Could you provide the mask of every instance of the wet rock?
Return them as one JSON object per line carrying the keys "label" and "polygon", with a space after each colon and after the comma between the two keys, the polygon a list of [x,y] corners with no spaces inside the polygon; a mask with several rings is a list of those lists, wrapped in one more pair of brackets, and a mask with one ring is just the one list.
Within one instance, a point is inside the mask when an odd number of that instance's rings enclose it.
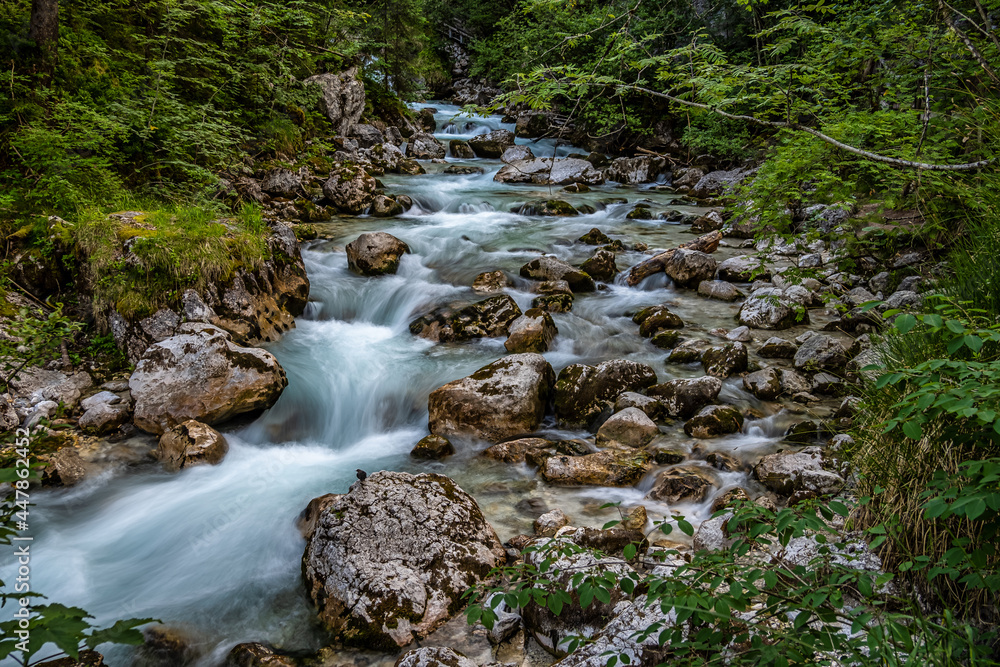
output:
{"label": "wet rock", "polygon": [[710,438],[740,432],[743,425],[743,417],[735,407],[724,405],[708,405],[702,409],[684,424],[685,433],[694,438]]}
{"label": "wet rock", "polygon": [[522,160],[506,165],[500,169],[493,179],[499,182],[516,183],[531,183],[543,185],[567,185],[575,183],[582,183],[588,185],[599,185],[605,181],[602,172],[594,168],[589,161],[573,158],[536,158],[531,160]]}
{"label": "wet rock", "polygon": [[566,367],[559,374],[555,389],[555,414],[561,424],[581,426],[591,425],[603,412],[610,412],[610,407],[622,392],[642,390],[656,383],[656,375],[652,368],[644,364],[625,360],[610,360],[595,366],[575,364]]}
{"label": "wet rock", "polygon": [[705,350],[705,341],[698,339],[685,340],[672,349],[666,361],[671,364],[688,364],[699,363]]}
{"label": "wet rock", "polygon": [[409,475],[404,473],[380,471],[353,485],[347,494],[337,497],[321,515],[303,556],[303,573],[309,597],[317,608],[320,621],[336,640],[350,646],[391,651],[428,636],[464,607],[464,592],[483,581],[493,567],[504,562],[506,552],[473,498],[446,477],[434,474]]}
{"label": "wet rock", "polygon": [[473,159],[476,157],[475,153],[466,141],[457,139],[449,141],[449,147],[452,157],[459,159]]}
{"label": "wet rock", "polygon": [[723,228],[724,224],[721,214],[716,211],[712,211],[702,216],[696,218],[691,224],[690,232],[698,234],[704,234],[713,231],[719,230]]}
{"label": "wet rock", "polygon": [[706,376],[695,379],[676,379],[650,387],[647,391],[648,395],[658,398],[665,408],[669,416],[687,419],[691,417],[701,408],[715,401],[722,387],[722,381],[716,377]]}
{"label": "wet rock", "polygon": [[705,171],[698,167],[685,167],[673,170],[672,177],[672,185],[675,190],[687,192],[705,175]]}
{"label": "wet rock", "polygon": [[307,86],[318,86],[322,92],[318,104],[319,110],[327,116],[338,135],[346,136],[350,128],[360,120],[365,106],[365,93],[364,86],[357,76],[357,68],[353,67],[339,74],[325,73],[306,78],[302,83]]}
{"label": "wet rock", "polygon": [[536,430],[540,424],[553,389],[554,374],[548,362],[540,354],[526,353],[508,356],[481,368],[470,376],[449,383],[433,391],[429,398],[429,429],[431,433],[444,436],[472,437],[494,442]]}
{"label": "wet rock", "polygon": [[572,310],[574,298],[572,294],[551,294],[537,297],[532,300],[532,308],[537,308],[546,312],[555,313],[559,313],[568,312]]}
{"label": "wet rock", "polygon": [[469,145],[478,157],[482,158],[499,159],[507,149],[514,145],[515,141],[514,134],[508,130],[498,129],[487,134],[475,136],[468,141]]}
{"label": "wet rock", "polygon": [[827,335],[818,334],[805,341],[795,354],[793,364],[795,368],[812,371],[816,371],[821,369],[832,370],[843,369],[847,362],[846,350],[839,341]]}
{"label": "wet rock", "polygon": [[715,259],[708,254],[694,250],[690,250],[683,248],[676,248],[665,264],[664,272],[679,286],[689,288],[697,288],[702,281],[711,280],[716,272],[717,265]]}
{"label": "wet rock", "polygon": [[795,488],[796,480],[803,471],[822,471],[822,464],[821,451],[818,447],[811,447],[798,451],[782,452],[765,456],[754,468],[754,477],[769,489],[781,495],[788,496],[792,494]]}
{"label": "wet rock", "polygon": [[744,388],[751,393],[758,399],[768,401],[774,400],[780,395],[782,390],[780,373],[775,369],[771,368],[768,368],[745,375],[742,381]]}
{"label": "wet rock", "polygon": [[616,265],[614,253],[603,249],[597,251],[592,257],[583,262],[580,268],[586,273],[595,279],[606,282],[612,281],[619,271]]}
{"label": "wet rock", "polygon": [[513,285],[513,281],[501,270],[490,272],[484,272],[477,275],[472,285],[473,292],[484,293],[499,292]]}
{"label": "wet rock", "polygon": [[508,336],[512,324],[523,315],[513,298],[505,294],[500,294],[463,307],[456,311],[449,307],[442,307],[411,322],[409,329],[412,334],[437,342],[467,341],[475,338]]}
{"label": "wet rock", "polygon": [[539,452],[555,452],[558,442],[542,438],[522,438],[496,444],[488,448],[482,453],[484,457],[498,461],[510,463],[518,463],[525,462],[530,455]]}
{"label": "wet rock", "polygon": [[432,646],[414,649],[403,654],[397,659],[393,667],[477,667],[477,663],[451,648]]}
{"label": "wet rock", "polygon": [[278,653],[270,646],[259,643],[243,643],[235,646],[228,654],[223,667],[296,667],[297,663],[292,658]]}
{"label": "wet rock", "polygon": [[829,373],[821,372],[815,374],[812,379],[812,391],[819,394],[830,396],[841,396],[848,392],[848,387],[845,381],[841,378]]}
{"label": "wet rock", "polygon": [[771,276],[771,271],[763,265],[758,258],[746,255],[742,255],[724,260],[718,266],[718,278],[723,281],[739,283],[747,283],[754,279],[769,280]]}
{"label": "wet rock", "polygon": [[653,420],[661,419],[665,414],[665,410],[662,404],[656,399],[634,392],[623,392],[616,400],[614,408],[615,412],[619,412],[628,408],[636,408],[642,411],[648,417]]}
{"label": "wet rock", "polygon": [[578,211],[566,201],[553,199],[528,202],[510,209],[518,215],[552,217],[573,217],[579,215]]}
{"label": "wet rock", "polygon": [[403,213],[403,206],[390,197],[383,195],[376,195],[371,206],[371,214],[375,217],[383,218],[396,216]]}
{"label": "wet rock", "polygon": [[385,232],[368,232],[361,235],[346,246],[348,265],[350,269],[356,273],[367,276],[375,276],[396,273],[402,255],[410,252],[409,246],[397,238]]}
{"label": "wet rock", "polygon": [[447,152],[445,146],[431,134],[425,133],[415,133],[408,141],[406,148],[406,156],[415,159],[441,159],[445,158]]}
{"label": "wet rock", "polygon": [[681,331],[674,329],[668,329],[657,332],[650,338],[650,342],[656,347],[662,349],[671,349],[676,348],[681,341]]}
{"label": "wet rock", "polygon": [[533,523],[533,530],[536,535],[542,537],[553,537],[559,529],[569,525],[569,519],[562,510],[556,509],[539,516]]}
{"label": "wet rock", "polygon": [[651,337],[662,331],[682,328],[686,325],[681,318],[664,305],[658,305],[642,309],[633,316],[632,321],[640,325],[639,334],[644,337]]}
{"label": "wet rock", "polygon": [[647,183],[655,180],[662,174],[668,171],[669,167],[666,159],[652,156],[639,156],[630,158],[617,158],[606,168],[604,173],[607,180],[625,184]]}
{"label": "wet rock", "polygon": [[636,205],[626,216],[626,219],[631,220],[652,220],[653,216],[652,213],[648,207]]}
{"label": "wet rock", "polygon": [[723,452],[711,452],[705,456],[705,461],[715,469],[725,472],[733,472],[743,470],[742,462],[734,456]]}
{"label": "wet rock", "polygon": [[547,351],[558,330],[549,313],[537,308],[532,308],[511,323],[509,329],[509,336],[505,343],[505,348],[509,352],[517,353],[524,352],[543,352]]}
{"label": "wet rock", "polygon": [[597,431],[597,443],[600,445],[617,444],[629,447],[642,447],[649,443],[660,432],[655,424],[641,409],[634,407],[629,407],[613,414]]}
{"label": "wet rock", "polygon": [[128,422],[131,415],[130,405],[121,403],[115,404],[107,402],[99,402],[86,409],[76,425],[84,432],[93,435],[107,435],[116,431]]}
{"label": "wet rock", "polygon": [[637,483],[650,468],[650,454],[640,450],[606,449],[598,452],[581,456],[553,456],[542,460],[539,472],[546,482],[559,486],[578,486],[585,485],[615,487],[629,487]]}
{"label": "wet rock", "polygon": [[792,359],[795,355],[798,349],[796,345],[790,341],[777,337],[770,337],[765,342],[757,351],[758,357],[767,358]]}
{"label": "wet rock", "polygon": [[415,458],[429,460],[439,460],[455,454],[455,448],[448,439],[437,435],[428,435],[420,440],[411,451],[411,456]]}
{"label": "wet rock", "polygon": [[581,583],[574,584],[574,578],[579,581],[578,573],[583,573],[589,576],[600,576],[604,573],[620,576],[633,572],[630,567],[621,563],[620,559],[601,557],[588,550],[576,553],[566,553],[566,548],[573,544],[563,538],[544,538],[533,543],[539,549],[525,554],[525,559],[528,564],[540,567],[544,561],[551,563],[548,579],[552,581],[552,588],[568,591],[572,602],[563,606],[559,614],[554,613],[546,607],[532,601],[521,611],[524,624],[533,637],[545,650],[558,656],[565,655],[571,637],[594,637],[613,617],[615,606],[627,596],[617,586],[611,589],[609,603],[595,599],[586,608],[581,605],[577,589]]}
{"label": "wet rock", "polygon": [[431,108],[422,108],[417,113],[417,124],[424,132],[432,133],[436,131],[437,127],[436,119],[434,118],[435,110]]}
{"label": "wet rock", "polygon": [[780,374],[782,392],[789,395],[793,395],[810,391],[812,387],[811,381],[802,374],[790,369],[783,369]]}
{"label": "wet rock", "polygon": [[520,145],[515,145],[506,148],[500,158],[503,163],[508,164],[524,160],[531,160],[535,157],[529,147]]}
{"label": "wet rock", "polygon": [[541,137],[548,132],[550,125],[548,116],[543,113],[528,113],[519,115],[516,122],[514,134],[518,137],[533,138]]}
{"label": "wet rock", "polygon": [[701,361],[707,374],[716,377],[723,378],[747,371],[748,358],[747,347],[742,343],[734,342],[719,346],[710,347],[702,353]]}
{"label": "wet rock", "polygon": [[215,465],[222,461],[228,451],[228,444],[224,436],[211,427],[196,420],[188,420],[166,431],[160,438],[156,455],[167,471],[177,471],[183,468],[204,464]]}
{"label": "wet rock", "polygon": [[649,498],[671,504],[686,502],[698,503],[704,501],[710,492],[716,485],[715,479],[707,469],[700,466],[682,466],[666,470],[658,474],[653,487],[648,494]]}
{"label": "wet rock", "polygon": [[761,288],[753,292],[742,305],[738,315],[740,324],[757,329],[783,330],[798,324],[804,324],[809,322],[808,314],[802,306],[786,297],[782,290],[775,288]]}
{"label": "wet rock", "polygon": [[740,297],[740,293],[735,286],[728,282],[717,280],[704,280],[698,284],[698,294],[713,299],[729,302],[735,301]]}
{"label": "wet rock", "polygon": [[725,339],[745,343],[752,341],[753,337],[749,327],[743,326],[739,326],[726,334]]}
{"label": "wet rock", "polygon": [[574,293],[595,291],[596,287],[593,278],[584,272],[562,261],[550,256],[542,256],[528,262],[520,268],[520,275],[525,278],[546,281],[555,281],[559,280],[566,281]]}
{"label": "wet rock", "polygon": [[598,228],[592,228],[589,232],[578,239],[579,242],[589,245],[600,246],[612,243],[612,239],[605,234]]}
{"label": "wet rock", "polygon": [[152,433],[161,433],[192,418],[213,426],[239,414],[254,412],[268,408],[276,401],[287,384],[285,374],[272,354],[261,349],[240,347],[232,342],[229,334],[218,327],[201,324],[184,324],[179,327],[180,333],[150,346],[142,356],[129,380],[130,391],[135,403],[134,422],[139,428]]}

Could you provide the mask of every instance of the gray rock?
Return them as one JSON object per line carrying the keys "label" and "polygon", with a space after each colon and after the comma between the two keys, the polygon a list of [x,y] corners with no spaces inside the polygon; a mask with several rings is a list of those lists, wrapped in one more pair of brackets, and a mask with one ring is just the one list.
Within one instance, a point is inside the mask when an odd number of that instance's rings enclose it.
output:
{"label": "gray rock", "polygon": [[641,409],[634,407],[628,407],[612,415],[597,431],[597,444],[604,445],[615,443],[629,447],[642,447],[649,443],[660,432],[655,424]]}
{"label": "gray rock", "polygon": [[484,272],[477,275],[472,285],[472,290],[481,293],[499,292],[508,287],[512,286],[513,282],[504,272],[499,270],[491,272]]}
{"label": "gray rock", "polygon": [[274,168],[267,173],[261,183],[261,189],[269,195],[291,199],[296,197],[301,190],[302,182],[302,178],[299,173],[283,168]]}
{"label": "gray rock", "polygon": [[596,291],[596,285],[592,277],[580,270],[554,257],[548,256],[542,256],[530,261],[520,268],[520,273],[522,277],[545,281],[566,281],[574,293]]}
{"label": "gray rock", "polygon": [[710,280],[715,275],[717,266],[715,259],[706,253],[682,248],[678,248],[671,255],[664,266],[665,273],[678,285],[682,287],[695,288],[703,281]]}
{"label": "gray rock", "polygon": [[476,662],[450,648],[433,646],[417,648],[402,654],[396,661],[393,667],[477,667]]}
{"label": "gray rock", "polygon": [[349,136],[356,140],[359,148],[370,148],[385,142],[385,137],[382,132],[372,125],[366,124],[353,124],[349,130]]}
{"label": "gray rock", "polygon": [[[467,341],[476,338],[508,336],[513,323],[523,315],[513,298],[506,294],[500,294],[465,306],[456,310],[448,306],[440,307],[410,323],[409,328],[412,334],[437,342]],[[522,342],[531,342],[530,338],[521,335]],[[542,329],[542,333],[554,333]],[[512,345],[518,343],[517,338]]]}
{"label": "gray rock", "polygon": [[345,213],[356,215],[363,213],[371,204],[374,200],[376,185],[375,179],[363,169],[358,167],[339,167],[332,172],[329,179],[325,181],[322,187],[324,195],[336,208]]}
{"label": "gray rock", "polygon": [[781,393],[781,388],[780,373],[775,369],[769,368],[747,374],[742,380],[744,388],[758,398],[762,400],[775,400]]}
{"label": "gray rock", "polygon": [[757,351],[758,356],[765,358],[771,358],[790,359],[794,357],[798,349],[796,345],[790,341],[777,337],[772,337],[767,339],[763,345]]}
{"label": "gray rock", "polygon": [[129,384],[135,407],[134,423],[141,429],[159,434],[189,419],[195,419],[211,425],[220,423],[239,414],[262,410],[272,406],[288,383],[284,372],[273,355],[261,349],[241,347],[233,343],[229,334],[218,327],[201,324],[184,324],[178,329],[181,333],[148,347],[130,377]]}
{"label": "gray rock", "polygon": [[514,145],[515,141],[514,134],[508,130],[498,129],[487,134],[474,136],[468,141],[469,145],[478,157],[482,158],[499,159],[507,149]]}
{"label": "gray rock", "polygon": [[562,528],[569,525],[569,519],[562,510],[556,509],[539,516],[533,523],[533,530],[536,535],[542,537],[552,537]]}
{"label": "gray rock", "polygon": [[883,271],[871,278],[868,283],[871,290],[876,293],[883,293],[887,291],[891,280],[891,275],[887,272]]}
{"label": "gray rock", "polygon": [[618,273],[614,253],[608,250],[600,249],[592,257],[583,262],[580,269],[595,279],[606,282],[611,282]]}
{"label": "gray rock", "polygon": [[718,266],[718,278],[723,281],[741,283],[751,282],[756,271],[756,279],[770,280],[771,272],[758,258],[747,255],[741,255],[724,260]]}
{"label": "gray rock", "polygon": [[710,298],[728,302],[732,302],[739,298],[740,294],[736,287],[728,282],[717,280],[704,280],[698,284],[698,294]]}
{"label": "gray rock", "polygon": [[532,352],[542,353],[548,351],[550,344],[559,331],[549,313],[537,308],[532,308],[511,323],[509,329],[509,336],[505,343],[505,349],[511,353]]}
{"label": "gray rock", "polygon": [[86,433],[96,435],[106,435],[115,431],[128,422],[131,412],[127,404],[114,404],[103,402],[97,403],[86,409],[78,421],[78,427]]}
{"label": "gray rock", "polygon": [[651,468],[651,455],[643,450],[609,448],[591,454],[581,455],[562,455],[550,456],[541,461],[539,473],[547,483],[558,486],[585,486],[630,487],[639,482]]}
{"label": "gray rock", "polygon": [[695,550],[721,551],[727,549],[735,543],[735,539],[730,537],[726,529],[727,522],[733,517],[733,512],[728,512],[717,517],[710,518],[702,522],[694,535],[693,546]]}
{"label": "gray rock", "polygon": [[699,180],[690,190],[690,195],[699,199],[704,199],[718,196],[722,194],[727,190],[741,181],[750,173],[748,170],[738,169],[726,171],[720,170],[709,172]]}
{"label": "gray rock", "polygon": [[843,369],[848,360],[844,346],[838,340],[826,335],[818,334],[811,337],[803,343],[794,356],[793,362],[794,368],[815,371],[823,369],[828,370]]}
{"label": "gray rock", "polygon": [[803,307],[787,298],[782,290],[775,288],[763,288],[754,291],[741,306],[738,317],[740,324],[757,329],[781,330],[786,329],[796,324],[809,323],[808,314]]}
{"label": "gray rock", "polygon": [[726,339],[728,340],[745,343],[752,341],[753,338],[749,327],[743,326],[739,326],[726,334]]}
{"label": "gray rock", "polygon": [[634,392],[623,392],[618,397],[615,403],[614,408],[615,412],[619,412],[627,408],[636,408],[642,411],[648,417],[653,420],[661,419],[665,414],[665,409],[659,400]]}
{"label": "gray rock", "polygon": [[500,169],[493,179],[499,182],[516,183],[532,183],[544,185],[568,185],[574,183],[583,183],[589,185],[598,185],[604,182],[603,174],[588,161],[575,158],[537,158],[529,160],[522,160],[506,165]]}
{"label": "gray rock", "polygon": [[529,147],[521,145],[516,145],[506,148],[500,158],[503,163],[508,164],[524,160],[533,160],[535,157]]}
{"label": "gray rock", "polygon": [[710,491],[715,488],[717,484],[714,476],[709,469],[701,466],[688,465],[671,468],[658,474],[653,487],[648,494],[649,498],[674,505],[683,502],[699,503],[707,498]]}
{"label": "gray rock", "polygon": [[429,397],[429,429],[432,434],[446,436],[473,437],[492,442],[535,431],[540,424],[555,382],[554,374],[548,362],[540,354],[526,353],[508,356],[481,368],[470,376],[449,383],[433,391]]}
{"label": "gray rock", "polygon": [[336,640],[350,646],[391,651],[427,636],[464,608],[464,592],[483,581],[494,566],[504,562],[506,552],[473,498],[446,477],[434,474],[409,475],[405,473],[380,471],[353,485],[348,493],[334,498],[321,514],[303,557],[303,573],[309,597],[317,607],[320,621]]}
{"label": "gray rock", "polygon": [[364,276],[375,276],[396,273],[402,256],[410,252],[409,246],[404,242],[386,232],[368,232],[361,235],[346,246],[348,265],[351,270]]}
{"label": "gray rock", "polygon": [[781,495],[788,496],[794,492],[797,478],[804,471],[822,471],[822,463],[821,450],[817,447],[811,447],[798,451],[791,451],[778,453],[764,456],[754,469],[754,477],[769,489]]}
{"label": "gray rock", "polygon": [[431,134],[423,133],[415,133],[409,140],[406,147],[406,156],[415,159],[442,159],[446,157],[447,151],[444,145]]}
{"label": "gray rock", "polygon": [[666,159],[652,156],[639,156],[630,158],[626,157],[614,159],[604,172],[605,178],[610,181],[627,184],[647,183],[655,180],[670,169]]}
{"label": "gray rock", "polygon": [[357,69],[353,67],[340,74],[326,73],[310,77],[304,80],[303,84],[318,86],[321,91],[319,110],[328,117],[337,133],[343,136],[347,134],[350,128],[358,122],[364,110],[365,104],[364,84],[357,78]]}
{"label": "gray rock", "polygon": [[619,663],[639,667],[651,667],[666,662],[670,653],[669,643],[662,647],[658,640],[660,632],[643,635],[643,631],[657,623],[663,632],[671,629],[676,623],[676,612],[663,613],[659,605],[646,606],[641,600],[628,600],[615,606],[613,619],[589,642],[584,643],[575,651],[555,664],[559,667],[607,667],[609,656],[619,656]]}

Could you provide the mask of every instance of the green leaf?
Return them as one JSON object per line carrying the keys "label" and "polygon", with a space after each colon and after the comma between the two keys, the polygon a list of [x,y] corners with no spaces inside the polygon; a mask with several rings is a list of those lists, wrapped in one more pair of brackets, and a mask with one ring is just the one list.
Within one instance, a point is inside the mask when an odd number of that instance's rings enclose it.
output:
{"label": "green leaf", "polygon": [[911,314],[904,314],[897,317],[894,323],[894,326],[899,333],[905,334],[913,329],[917,322],[916,317]]}
{"label": "green leaf", "polygon": [[909,421],[904,423],[902,429],[904,434],[909,438],[915,440],[919,440],[922,438],[923,434],[921,426],[917,421]]}

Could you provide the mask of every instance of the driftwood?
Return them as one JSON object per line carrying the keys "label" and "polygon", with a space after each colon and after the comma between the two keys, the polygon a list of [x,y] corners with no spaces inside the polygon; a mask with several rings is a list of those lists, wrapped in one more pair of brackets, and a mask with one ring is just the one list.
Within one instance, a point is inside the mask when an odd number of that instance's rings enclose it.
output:
{"label": "driftwood", "polygon": [[691,242],[679,245],[678,248],[668,250],[638,264],[630,270],[626,283],[630,286],[634,286],[650,275],[664,271],[667,263],[677,249],[685,249],[698,251],[706,253],[712,253],[717,249],[722,238],[722,231],[713,231],[695,239]]}

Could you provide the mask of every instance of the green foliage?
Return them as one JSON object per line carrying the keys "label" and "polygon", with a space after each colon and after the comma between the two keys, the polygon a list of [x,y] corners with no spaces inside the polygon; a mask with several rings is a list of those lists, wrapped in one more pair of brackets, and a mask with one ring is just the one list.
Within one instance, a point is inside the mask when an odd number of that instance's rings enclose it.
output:
{"label": "green foliage", "polygon": [[83,329],[83,324],[65,315],[62,303],[56,303],[48,313],[22,308],[17,317],[8,320],[7,332],[11,339],[0,340],[0,358],[5,369],[4,386],[6,390],[19,371],[26,366],[35,365],[42,365],[60,356],[62,347],[69,344],[74,336]]}
{"label": "green foliage", "polygon": [[[984,632],[946,612],[935,616],[921,611],[892,575],[874,569],[865,561],[863,540],[883,537],[884,528],[844,539],[831,525],[849,516],[849,507],[838,499],[825,503],[806,503],[775,511],[747,502],[716,514],[728,517],[724,529],[734,543],[726,549],[683,557],[675,551],[654,549],[640,555],[634,545],[619,558],[605,557],[600,568],[562,570],[564,557],[587,550],[564,540],[542,540],[524,550],[534,555],[525,562],[495,570],[499,582],[470,592],[475,601],[468,611],[469,621],[492,627],[500,602],[515,609],[537,604],[558,615],[571,605],[585,607],[625,596],[648,611],[647,626],[636,628],[635,641],[654,640],[659,646],[658,660],[674,665],[728,664],[733,665],[847,664],[860,665],[947,665],[966,660],[985,665],[998,663],[988,657],[995,630]],[[690,533],[692,527],[682,520],[658,523],[656,530],[669,535],[675,525]],[[629,661],[628,656],[610,651],[608,665]],[[624,565],[638,555],[637,568],[616,571],[611,565]],[[928,512],[947,500],[931,493]],[[587,640],[578,636],[566,648],[572,652]],[[996,489],[996,477],[984,477],[985,483]],[[968,585],[979,586],[971,577]]]}

